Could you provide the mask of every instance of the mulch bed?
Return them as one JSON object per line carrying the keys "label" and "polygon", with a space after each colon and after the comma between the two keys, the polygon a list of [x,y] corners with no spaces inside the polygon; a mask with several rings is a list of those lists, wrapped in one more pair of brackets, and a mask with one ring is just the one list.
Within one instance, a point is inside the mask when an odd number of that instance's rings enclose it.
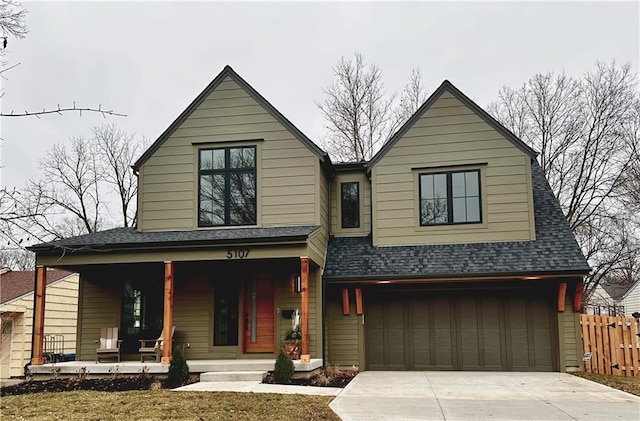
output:
{"label": "mulch bed", "polygon": [[[160,389],[169,389],[181,386],[181,384],[176,384],[169,382],[167,378],[144,376],[146,377],[136,377],[102,378],[100,379],[84,379],[80,380],[76,378],[63,379],[61,378],[42,381],[26,381],[16,385],[4,387],[0,388],[0,396],[23,395],[21,394],[48,392],[58,392],[86,390],[110,392],[117,391],[126,391]],[[191,384],[199,381],[199,376],[193,374],[184,384]]]}
{"label": "mulch bed", "polygon": [[[307,386],[334,387],[343,388],[357,375],[358,371],[347,370],[343,371],[337,372],[328,376],[323,374],[313,376],[307,379],[291,379],[288,384],[292,385]],[[272,374],[268,374],[262,383],[271,384],[276,384]]]}

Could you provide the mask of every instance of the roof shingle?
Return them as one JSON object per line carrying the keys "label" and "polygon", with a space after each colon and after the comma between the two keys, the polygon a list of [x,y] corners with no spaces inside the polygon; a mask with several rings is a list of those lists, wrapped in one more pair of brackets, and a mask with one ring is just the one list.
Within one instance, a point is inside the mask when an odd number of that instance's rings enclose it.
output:
{"label": "roof shingle", "polygon": [[312,224],[312,226],[298,226],[255,228],[243,228],[216,230],[171,231],[149,232],[141,232],[131,227],[117,228],[35,245],[27,248],[32,251],[39,252],[51,251],[56,248],[84,249],[88,250],[100,248],[119,247],[141,247],[145,246],[179,244],[190,245],[195,244],[246,241],[265,241],[283,239],[305,238],[319,227]]}
{"label": "roof shingle", "polygon": [[410,246],[376,247],[372,246],[370,237],[337,237],[330,239],[324,276],[329,279],[351,279],[369,277],[376,279],[394,279],[426,277],[500,275],[517,273],[582,272],[588,273],[590,269],[569,227],[557,201],[537,162],[532,161],[532,173],[536,240],[482,243]]}
{"label": "roof shingle", "polygon": [[[3,304],[21,296],[34,291],[34,287],[35,271],[9,271],[0,275],[0,304]],[[62,270],[47,270],[47,285],[48,285],[72,274],[73,272]]]}

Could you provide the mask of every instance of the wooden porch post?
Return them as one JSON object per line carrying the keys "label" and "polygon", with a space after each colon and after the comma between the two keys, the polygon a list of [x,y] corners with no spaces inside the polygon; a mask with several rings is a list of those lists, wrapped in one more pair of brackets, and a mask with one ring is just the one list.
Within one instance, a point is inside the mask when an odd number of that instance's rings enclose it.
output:
{"label": "wooden porch post", "polygon": [[164,264],[165,269],[164,288],[164,303],[163,326],[163,354],[160,362],[164,365],[169,365],[172,357],[172,339],[173,317],[173,297],[174,275],[174,261],[165,261]]}
{"label": "wooden porch post", "polygon": [[36,265],[35,293],[34,314],[34,321],[33,325],[34,333],[33,338],[32,365],[44,365],[44,360],[43,356],[44,334],[45,308],[46,280],[46,267],[42,265]]}
{"label": "wooden porch post", "polygon": [[301,358],[303,361],[310,358],[309,349],[309,257],[301,257],[301,322],[302,344]]}

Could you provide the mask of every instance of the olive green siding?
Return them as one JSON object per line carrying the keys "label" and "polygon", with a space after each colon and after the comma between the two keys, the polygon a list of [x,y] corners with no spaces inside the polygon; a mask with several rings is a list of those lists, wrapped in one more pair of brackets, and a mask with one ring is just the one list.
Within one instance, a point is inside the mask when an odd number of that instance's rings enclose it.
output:
{"label": "olive green siding", "polygon": [[[231,272],[211,269],[186,268],[182,266],[183,276],[177,271],[174,283],[174,305],[173,318],[175,327],[174,346],[181,346],[188,343],[189,347],[184,350],[187,359],[231,359],[243,357],[242,344],[242,326],[239,326],[239,341],[237,346],[213,346],[213,327],[215,287],[215,281],[223,274],[230,276]],[[105,278],[82,276],[80,295],[81,302],[80,313],[81,323],[78,328],[78,338],[77,360],[93,360],[95,356],[95,340],[99,339],[101,327],[120,327],[122,283]],[[290,319],[282,319],[282,310],[301,308],[301,295],[294,292],[290,275],[275,274],[275,318],[276,340],[274,355],[246,354],[250,358],[272,358],[279,351],[280,341],[291,327]],[[311,268],[309,284],[309,319],[310,351],[313,358],[320,358],[322,341],[318,333],[321,332],[321,315],[317,313],[321,306],[321,273],[319,269]],[[123,359],[137,359],[139,355],[123,355]],[[234,278],[241,282],[240,274]]]}
{"label": "olive green siding", "polygon": [[[76,335],[78,300],[78,274],[73,274],[47,285],[45,295],[45,316],[44,335],[64,335],[64,353],[76,353]],[[12,332],[10,336],[3,337],[3,341],[0,345],[3,356],[8,358],[7,362],[8,367],[4,367],[10,376],[24,376],[24,366],[30,361],[32,343],[34,294],[32,292],[0,305],[0,313],[5,317],[12,318]]]}
{"label": "olive green siding", "polygon": [[[373,218],[374,222],[373,241],[375,246],[457,243],[524,240],[534,239],[533,203],[530,170],[530,157],[494,129],[472,110],[446,91],[372,168],[372,178]],[[482,211],[482,224],[473,224],[420,227],[418,207],[419,200],[418,177],[421,172],[458,169],[465,165],[481,169]]]}
{"label": "olive green siding", "polygon": [[327,363],[333,365],[350,367],[354,365],[364,369],[364,361],[360,361],[361,350],[364,346],[360,332],[360,327],[362,324],[362,316],[357,315],[355,309],[355,301],[353,289],[350,292],[350,315],[343,315],[341,292],[339,288],[327,289],[327,296],[325,305],[326,309],[326,330],[327,350],[326,355]]}
{"label": "olive green siding", "polygon": [[318,163],[317,168],[316,201],[318,203],[317,210],[316,220],[320,228],[309,237],[309,248],[310,256],[315,263],[321,267],[324,267],[329,233],[328,209],[329,207],[329,185],[325,173],[320,168]]}
{"label": "olive green siding", "polygon": [[[337,173],[331,185],[331,225],[332,233],[337,236],[362,235],[370,233],[371,229],[371,183],[363,172],[354,171]],[[341,213],[341,183],[359,181],[360,205],[360,227],[356,228],[342,228]]]}
{"label": "olive green siding", "polygon": [[579,320],[580,312],[573,312],[573,303],[572,294],[569,293],[572,288],[568,288],[565,300],[565,312],[558,312],[558,329],[559,339],[560,367],[561,371],[572,371],[576,370],[580,367],[582,358],[582,351],[581,336]]}
{"label": "olive green siding", "polygon": [[197,228],[197,210],[198,206],[197,149],[204,147],[214,147],[222,142],[225,147],[237,144],[257,146],[257,226],[319,224],[316,202],[319,168],[319,158],[260,105],[230,77],[227,77],[141,167],[138,228],[143,231],[172,230],[188,230]]}
{"label": "olive green siding", "polygon": [[122,294],[121,287],[116,283],[111,282],[107,277],[89,276],[81,274],[80,279],[78,321],[78,338],[76,354],[76,359],[90,361],[95,359],[96,351],[95,341],[99,340],[101,328],[120,327],[121,298]]}

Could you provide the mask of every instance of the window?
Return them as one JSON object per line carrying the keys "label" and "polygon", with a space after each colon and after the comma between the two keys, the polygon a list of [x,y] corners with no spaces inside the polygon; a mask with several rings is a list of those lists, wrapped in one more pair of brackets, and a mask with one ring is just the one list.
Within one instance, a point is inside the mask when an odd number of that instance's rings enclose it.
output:
{"label": "window", "polygon": [[151,279],[126,279],[123,284],[121,307],[121,316],[120,337],[123,341],[121,350],[125,353],[135,353],[139,348],[139,340],[158,337],[162,329],[163,319],[164,287],[162,278],[153,278]]}
{"label": "window", "polygon": [[360,225],[359,218],[360,214],[359,199],[359,182],[348,182],[346,183],[341,183],[341,202],[342,224],[342,228],[358,228]]}
{"label": "window", "polygon": [[238,345],[238,305],[239,297],[237,285],[233,284],[228,281],[220,281],[215,284],[214,317],[214,346],[221,346]]}
{"label": "window", "polygon": [[424,226],[433,225],[460,224],[467,223],[481,223],[480,176],[480,170],[466,171],[420,174],[419,178],[420,188],[420,225]]}
{"label": "window", "polygon": [[199,151],[199,205],[198,226],[251,225],[256,225],[256,146],[250,147],[234,147],[210,149],[203,149]]}

